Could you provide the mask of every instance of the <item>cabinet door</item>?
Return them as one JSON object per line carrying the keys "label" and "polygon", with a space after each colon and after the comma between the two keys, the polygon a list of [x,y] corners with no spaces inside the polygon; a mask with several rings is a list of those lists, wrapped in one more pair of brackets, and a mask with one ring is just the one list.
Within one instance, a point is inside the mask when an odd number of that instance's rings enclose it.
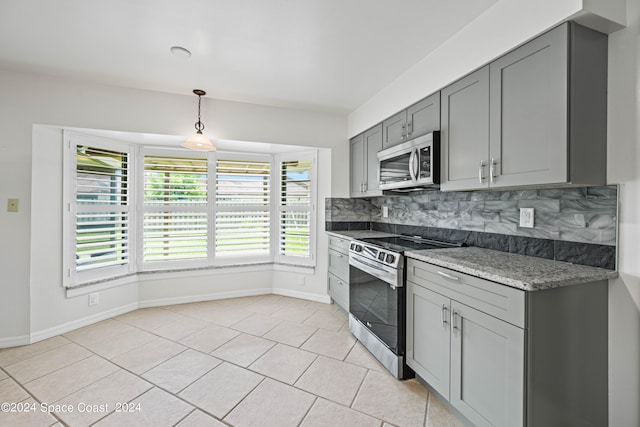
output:
{"label": "cabinet door", "polygon": [[407,339],[406,344],[407,364],[445,398],[449,398],[450,346],[450,299],[411,282],[407,282]]}
{"label": "cabinet door", "polygon": [[412,139],[436,130],[440,130],[440,92],[437,92],[411,106],[407,110],[407,139]]}
{"label": "cabinet door", "polygon": [[565,24],[533,40],[490,64],[490,161],[495,162],[495,176],[490,187],[560,183],[567,182],[567,114],[568,26]]}
{"label": "cabinet door", "polygon": [[379,164],[377,154],[382,148],[382,143],[383,139],[382,134],[382,124],[380,124],[365,132],[364,137],[365,152],[366,158],[365,170],[364,195],[367,196],[373,196],[382,195],[382,192],[379,188]]}
{"label": "cabinet door", "polygon": [[488,188],[489,182],[488,176],[489,172],[488,160],[489,150],[489,67],[487,66],[459,80],[441,91],[442,106],[441,113],[441,185],[442,191],[465,190]]}
{"label": "cabinet door", "polygon": [[330,296],[334,301],[338,305],[344,310],[348,312],[349,310],[349,283],[332,274],[330,272],[328,275],[328,292]]}
{"label": "cabinet door", "polygon": [[407,115],[406,110],[404,110],[383,121],[382,125],[383,127],[383,139],[382,148],[385,149],[398,144],[406,140],[406,133]]}
{"label": "cabinet door", "polygon": [[350,156],[351,156],[350,161],[351,182],[350,193],[351,197],[362,197],[363,193],[365,173],[364,164],[365,166],[365,154],[364,135],[362,134],[351,139]]}
{"label": "cabinet door", "polygon": [[475,425],[482,426],[497,426],[511,427],[524,425],[524,330],[452,300],[451,376],[450,403],[455,407]]}

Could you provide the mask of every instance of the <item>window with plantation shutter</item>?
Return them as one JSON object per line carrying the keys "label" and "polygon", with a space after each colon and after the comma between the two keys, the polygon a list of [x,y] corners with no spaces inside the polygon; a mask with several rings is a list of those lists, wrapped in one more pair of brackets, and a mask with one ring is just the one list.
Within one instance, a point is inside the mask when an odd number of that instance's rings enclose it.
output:
{"label": "window with plantation shutter", "polygon": [[209,251],[208,246],[209,215],[208,192],[208,161],[206,157],[191,156],[187,157],[168,155],[164,153],[146,152],[143,158],[143,191],[144,197],[142,219],[142,261],[145,268],[163,267],[163,263],[182,266],[202,264],[206,263]]}
{"label": "window with plantation shutter", "polygon": [[[63,285],[72,289],[102,283],[112,279],[121,279],[136,272],[194,268],[239,266],[257,263],[275,263],[306,267],[314,265],[317,150],[280,154],[258,154],[223,152],[210,153],[155,146],[142,146],[64,129],[65,152],[64,159]],[[129,280],[115,282],[121,284]]]}
{"label": "window with plantation shutter", "polygon": [[219,157],[216,162],[216,189],[215,252],[218,263],[224,263],[225,258],[241,258],[247,261],[267,259],[270,257],[271,233],[270,197],[271,177],[271,162],[269,156],[253,156],[241,157],[235,156],[229,159]]}
{"label": "window with plantation shutter", "polygon": [[316,157],[315,152],[308,152],[279,156],[278,197],[277,211],[278,215],[278,261],[311,264],[313,259],[314,222],[315,190],[315,167]]}
{"label": "window with plantation shutter", "polygon": [[126,146],[112,146],[107,143],[101,144],[67,136],[69,147],[69,154],[64,163],[70,165],[66,178],[70,180],[69,191],[64,193],[68,214],[64,227],[66,238],[72,242],[72,247],[65,250],[63,256],[67,260],[64,284],[115,276],[128,273],[130,261],[130,154]]}

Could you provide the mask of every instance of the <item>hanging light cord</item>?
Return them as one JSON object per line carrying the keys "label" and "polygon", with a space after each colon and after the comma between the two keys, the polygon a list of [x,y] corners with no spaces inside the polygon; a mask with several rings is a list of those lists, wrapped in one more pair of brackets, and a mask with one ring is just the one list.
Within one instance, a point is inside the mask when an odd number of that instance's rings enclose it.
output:
{"label": "hanging light cord", "polygon": [[202,130],[203,130],[205,126],[204,125],[201,121],[201,95],[198,94],[198,120],[195,124],[195,128],[198,134],[202,134]]}

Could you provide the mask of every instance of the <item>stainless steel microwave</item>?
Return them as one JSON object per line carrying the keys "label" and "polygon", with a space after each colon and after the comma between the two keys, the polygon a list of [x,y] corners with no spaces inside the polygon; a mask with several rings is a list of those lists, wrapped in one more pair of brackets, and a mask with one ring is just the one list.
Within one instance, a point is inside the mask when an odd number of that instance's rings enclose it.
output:
{"label": "stainless steel microwave", "polygon": [[379,162],[379,186],[381,190],[399,190],[420,189],[421,187],[434,185],[440,183],[440,131],[435,131],[404,143],[379,151],[377,155]]}

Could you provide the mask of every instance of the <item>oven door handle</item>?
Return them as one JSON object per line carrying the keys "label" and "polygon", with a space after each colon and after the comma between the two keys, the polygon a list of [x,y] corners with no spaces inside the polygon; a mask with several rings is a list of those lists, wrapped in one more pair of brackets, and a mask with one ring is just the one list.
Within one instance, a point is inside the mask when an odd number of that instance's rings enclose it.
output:
{"label": "oven door handle", "polygon": [[398,277],[397,270],[392,268],[386,269],[383,267],[366,261],[356,254],[351,253],[349,259],[349,265],[360,270],[397,288],[403,286],[402,279]]}
{"label": "oven door handle", "polygon": [[369,268],[383,272],[387,272],[385,269],[379,266],[354,257],[351,257],[350,260],[350,265],[354,265],[351,261],[353,261],[362,265],[369,267]]}

